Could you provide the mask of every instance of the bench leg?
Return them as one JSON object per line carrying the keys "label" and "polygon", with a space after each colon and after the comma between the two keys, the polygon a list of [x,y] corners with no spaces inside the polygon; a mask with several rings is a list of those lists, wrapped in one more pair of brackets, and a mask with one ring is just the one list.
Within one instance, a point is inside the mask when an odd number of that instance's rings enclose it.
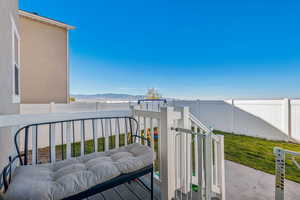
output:
{"label": "bench leg", "polygon": [[153,168],[151,171],[151,200],[153,200],[153,194],[154,190],[153,185],[153,177],[154,179],[153,174]]}

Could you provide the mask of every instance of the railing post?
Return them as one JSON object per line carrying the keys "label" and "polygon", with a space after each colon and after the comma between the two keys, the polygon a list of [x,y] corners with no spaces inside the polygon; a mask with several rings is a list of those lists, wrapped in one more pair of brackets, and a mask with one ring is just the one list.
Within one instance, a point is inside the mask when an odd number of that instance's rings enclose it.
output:
{"label": "railing post", "polygon": [[196,146],[198,153],[198,158],[196,160],[198,163],[198,168],[194,170],[198,170],[198,181],[199,189],[198,196],[197,196],[199,200],[201,200],[203,199],[204,187],[203,179],[204,175],[204,157],[203,148],[204,150],[203,143],[203,137],[199,135],[196,137],[197,141],[197,148]]}
{"label": "railing post", "polygon": [[290,105],[290,100],[286,98],[284,99],[283,100],[283,110],[282,114],[283,112],[282,118],[283,122],[282,124],[282,128],[285,134],[287,134],[288,138],[288,140],[291,140],[291,116],[290,118],[291,113],[289,112],[291,112]]}
{"label": "railing post", "polygon": [[205,175],[205,200],[211,200],[212,184],[213,163],[212,160],[212,137],[211,133],[209,133],[205,136],[204,149],[205,147],[204,156],[204,164],[205,172],[204,177]]}
{"label": "railing post", "polygon": [[219,141],[218,146],[217,150],[218,148],[217,156],[218,154],[218,172],[219,184],[221,196],[221,200],[225,200],[226,195],[225,194],[225,164],[224,147],[224,136],[222,135],[218,135]]}
{"label": "railing post", "polygon": [[[181,176],[180,178],[184,184],[184,187],[182,188],[182,192],[186,194],[190,191],[190,186],[191,182],[190,178],[191,172],[191,135],[189,134],[181,134],[180,139],[180,143],[182,151],[181,152],[180,151],[182,160],[181,163],[177,163],[180,165],[181,173],[180,171]],[[181,120],[179,120],[179,127],[186,129],[191,130],[191,124],[189,118],[189,107],[182,107],[180,108],[181,112]]]}
{"label": "railing post", "polygon": [[275,176],[275,200],[284,200],[284,191],[285,173],[285,152],[280,148],[274,148],[275,160],[276,167]]}
{"label": "railing post", "polygon": [[132,118],[133,116],[134,118],[135,113],[135,111],[134,113],[135,109],[134,105],[130,105],[129,108],[131,112],[130,114]]}
{"label": "railing post", "polygon": [[175,161],[175,154],[174,156],[175,148],[175,134],[172,133],[171,126],[173,121],[172,118],[172,114],[174,110],[173,107],[163,107],[161,108],[160,131],[161,143],[160,147],[161,151],[160,168],[161,174],[161,191],[162,199],[167,200],[171,200],[175,195],[175,189],[176,191],[175,182],[175,169],[174,165]]}

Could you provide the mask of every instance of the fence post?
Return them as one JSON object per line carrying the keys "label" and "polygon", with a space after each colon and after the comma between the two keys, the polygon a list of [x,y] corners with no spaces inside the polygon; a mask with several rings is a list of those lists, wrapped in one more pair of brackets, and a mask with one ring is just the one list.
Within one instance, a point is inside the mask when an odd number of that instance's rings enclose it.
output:
{"label": "fence post", "polygon": [[231,113],[231,132],[234,133],[234,99],[231,99],[231,104],[232,108]]}
{"label": "fence post", "polygon": [[56,103],[52,102],[49,104],[49,111],[50,113],[54,112],[54,108],[55,104]]}
{"label": "fence post", "polygon": [[174,156],[175,148],[175,135],[171,129],[172,122],[173,122],[172,118],[172,114],[175,108],[171,107],[162,107],[161,110],[160,129],[159,134],[160,132],[161,142],[160,140],[161,146],[160,144],[161,154],[160,164],[161,178],[161,191],[162,199],[167,200],[171,200],[175,195],[175,189],[176,191],[175,182],[175,169],[174,165],[175,161],[175,154]]}
{"label": "fence post", "polygon": [[284,98],[286,99],[283,99],[283,110],[282,114],[283,112],[282,120],[283,124],[282,122],[282,128],[284,132],[284,133],[288,135],[288,140],[291,140],[292,136],[291,138],[291,119],[290,114],[291,116],[290,109],[290,100],[288,98]]}
{"label": "fence post", "polygon": [[99,104],[99,102],[95,102],[95,105],[96,109],[95,107],[96,113],[99,109],[98,110]]}

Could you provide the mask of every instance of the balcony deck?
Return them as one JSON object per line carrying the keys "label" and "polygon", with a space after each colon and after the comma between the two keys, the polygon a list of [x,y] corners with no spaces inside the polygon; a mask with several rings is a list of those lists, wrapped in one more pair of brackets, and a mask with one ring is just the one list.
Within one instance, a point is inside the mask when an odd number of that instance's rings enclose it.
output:
{"label": "balcony deck", "polygon": [[[92,197],[88,198],[88,200],[150,200],[150,192],[141,184],[137,181],[132,181],[134,182],[124,184],[116,187],[112,189],[106,191],[100,194],[98,194]],[[191,196],[189,192],[188,198],[186,195],[180,195],[180,191],[179,193],[178,191],[176,200],[197,200],[197,194],[195,191]],[[160,187],[154,182],[154,200],[161,200],[161,196]],[[140,178],[147,186],[150,186],[150,175],[146,175],[146,176]],[[219,200],[219,198],[214,198],[211,200]]]}
{"label": "balcony deck", "polygon": [[[130,184],[128,183],[118,186],[112,189],[106,191],[100,194],[98,194],[92,197],[88,198],[88,200],[150,200],[150,193],[142,184],[137,181],[132,181]],[[158,185],[154,184],[154,200],[160,200],[160,189]],[[140,179],[148,186],[150,186],[150,179],[149,174],[145,176]]]}
{"label": "balcony deck", "polygon": [[[185,190],[192,185],[190,180],[181,176],[190,177],[191,173],[192,160],[194,159],[196,168],[201,159],[202,165],[195,172],[195,181],[193,178],[193,184],[197,184],[198,173],[205,173],[202,169],[204,163],[207,170],[205,182],[210,182],[206,190],[205,196],[215,196],[216,191],[220,197],[224,197],[224,162],[223,137],[210,134],[211,130],[204,125],[189,112],[187,107],[183,108],[165,107],[158,111],[151,111],[133,108],[132,106],[131,110],[125,110],[71,113],[56,113],[35,115],[9,116],[3,125],[0,121],[0,127],[12,127],[14,131],[23,136],[17,146],[19,150],[26,152],[24,160],[25,165],[32,163],[52,163],[57,161],[85,155],[97,151],[108,151],[111,149],[126,145],[132,141],[125,138],[136,134],[139,137],[134,142],[145,144],[140,138],[146,135],[150,137],[149,141],[157,154],[155,164],[159,168],[162,182],[158,183],[154,185],[154,199],[158,200],[162,199],[173,199],[174,194],[176,194],[175,200],[196,199],[198,195],[194,192],[187,195],[179,194],[178,188]],[[133,181],[88,198],[97,200],[107,199],[144,200],[151,199],[151,194],[144,186],[137,181]],[[147,176],[142,178],[146,185],[150,186],[150,180]],[[208,155],[204,158],[212,158],[203,160],[202,152],[204,147]],[[176,184],[173,183],[180,179],[180,186]],[[191,132],[192,129],[197,130],[197,133]],[[171,129],[175,125],[180,128]],[[194,154],[190,153],[195,149]],[[182,151],[182,155],[177,153]],[[201,184],[200,188],[205,188]],[[191,149],[185,147],[191,146]],[[19,130],[20,125],[23,127]],[[192,141],[191,135],[194,136]]]}

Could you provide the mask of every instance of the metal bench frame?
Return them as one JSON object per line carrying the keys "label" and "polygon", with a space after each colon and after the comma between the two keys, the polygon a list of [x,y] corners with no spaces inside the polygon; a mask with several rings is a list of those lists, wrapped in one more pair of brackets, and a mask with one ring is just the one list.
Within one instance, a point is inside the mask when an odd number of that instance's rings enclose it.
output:
{"label": "metal bench frame", "polygon": [[[62,124],[68,122],[72,122],[79,121],[84,122],[89,120],[93,122],[93,124],[95,120],[104,120],[121,119],[125,119],[126,126],[126,132],[130,134],[130,138],[125,138],[125,140],[130,139],[131,143],[137,142],[137,138],[144,141],[144,143],[151,147],[150,140],[142,136],[138,135],[139,131],[139,125],[136,119],[132,117],[125,116],[123,117],[108,117],[90,118],[69,120],[50,122],[40,123],[27,125],[19,129],[16,133],[14,139],[16,150],[18,155],[14,157],[9,157],[9,162],[7,166],[5,166],[0,176],[2,179],[2,184],[0,184],[0,189],[6,192],[12,179],[13,163],[18,160],[20,165],[29,165],[28,160],[29,153],[28,148],[28,142],[29,128],[34,126],[49,125],[49,129],[51,126],[51,124]],[[153,166],[152,164],[143,168],[133,172],[119,175],[119,176],[94,186],[86,190],[74,195],[65,198],[62,200],[77,200],[86,198],[113,188],[119,185],[129,182],[133,180],[138,180],[146,189],[150,191],[151,200],[153,200]],[[151,183],[150,187],[143,183],[139,178],[147,174],[151,174]],[[21,154],[21,152],[18,141],[19,136],[24,132],[24,150]],[[62,160],[64,160],[63,140],[62,140]],[[127,120],[129,120],[129,128],[127,125]],[[49,149],[49,157],[51,157],[51,152]],[[38,159],[36,159],[36,164],[39,164]],[[94,132],[95,130],[93,128],[93,136],[95,136]],[[62,138],[63,138],[63,131],[61,131]],[[73,136],[73,145],[75,142]],[[38,136],[38,131],[35,135]],[[49,130],[49,136],[51,133]],[[95,148],[93,152],[96,152]],[[136,128],[134,131],[134,126]]]}

